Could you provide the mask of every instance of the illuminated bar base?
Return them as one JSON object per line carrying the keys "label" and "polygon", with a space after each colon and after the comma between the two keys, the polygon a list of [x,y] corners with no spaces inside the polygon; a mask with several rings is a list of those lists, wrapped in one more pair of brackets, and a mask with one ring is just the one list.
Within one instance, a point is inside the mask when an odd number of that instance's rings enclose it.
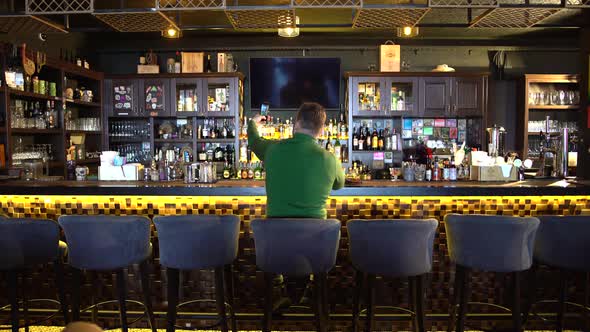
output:
{"label": "illuminated bar base", "polygon": [[[90,196],[68,196],[2,195],[0,201],[0,210],[11,217],[27,217],[55,219],[61,215],[75,214],[140,215],[152,217],[156,215],[203,214],[234,214],[240,216],[242,222],[239,257],[234,267],[233,279],[236,285],[236,298],[240,330],[259,329],[259,315],[263,307],[263,286],[261,272],[256,272],[252,233],[249,225],[252,219],[264,217],[266,197],[261,196]],[[354,286],[354,271],[347,257],[347,244],[346,221],[355,218],[435,218],[441,221],[447,213],[509,215],[523,216],[550,215],[573,215],[590,214],[590,196],[412,196],[394,197],[382,196],[360,197],[341,196],[330,198],[328,204],[328,217],[340,219],[343,223],[342,238],[336,268],[329,273],[330,301],[332,308],[332,329],[342,330],[350,326],[350,316]],[[426,306],[428,316],[427,331],[434,326],[439,330],[446,330],[449,298],[454,279],[454,268],[449,264],[444,225],[440,225],[436,236],[434,248],[434,266],[427,283]],[[508,284],[504,276],[487,273],[474,273],[472,285],[472,301],[496,303],[507,305]],[[213,276],[211,272],[203,271],[184,275],[181,301],[200,298],[213,298]],[[407,306],[407,280],[377,279],[377,305]],[[91,278],[87,278],[82,293],[82,299],[91,300],[91,290],[96,296],[95,301],[113,300],[112,286],[114,278],[109,274],[100,274],[100,286],[94,285]],[[164,312],[166,282],[163,271],[155,258],[151,275],[156,311]],[[549,299],[557,299],[557,272],[541,269],[548,287],[539,286],[539,292]],[[313,320],[310,315],[307,320],[277,320],[276,329],[287,330],[313,330]],[[509,314],[504,313],[504,319],[493,315],[476,323],[484,327],[510,324]],[[378,327],[389,330],[408,330],[410,326],[408,322],[378,322]],[[33,287],[32,298],[53,297],[52,280],[47,287]],[[581,302],[581,275],[570,279],[575,292],[570,293],[571,300]],[[139,299],[140,295],[134,269],[130,268],[131,296]],[[54,278],[50,270],[33,271],[33,280]],[[479,314],[498,312],[491,308],[475,307],[469,311]],[[547,326],[534,319],[526,329],[547,328]],[[305,280],[294,284],[298,297]],[[153,232],[154,253],[157,257],[157,239]],[[118,319],[116,315],[106,320],[114,325]],[[158,320],[161,327],[166,325],[162,314]],[[195,310],[214,311],[212,307],[203,307]]]}

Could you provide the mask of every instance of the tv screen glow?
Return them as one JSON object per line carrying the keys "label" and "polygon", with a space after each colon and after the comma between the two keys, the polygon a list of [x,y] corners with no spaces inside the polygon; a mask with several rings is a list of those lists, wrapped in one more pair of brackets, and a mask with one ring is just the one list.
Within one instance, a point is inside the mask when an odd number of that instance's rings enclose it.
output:
{"label": "tv screen glow", "polygon": [[318,102],[326,108],[332,108],[336,109],[340,107],[340,58],[250,58],[250,82],[251,108],[259,109],[263,103],[269,103],[271,111],[274,108],[283,109],[296,109],[304,102]]}

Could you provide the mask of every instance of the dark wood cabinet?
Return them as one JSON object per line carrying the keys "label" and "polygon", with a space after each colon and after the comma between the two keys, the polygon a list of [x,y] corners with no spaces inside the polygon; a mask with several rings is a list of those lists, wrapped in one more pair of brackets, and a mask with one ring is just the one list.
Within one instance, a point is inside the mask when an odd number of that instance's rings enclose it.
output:
{"label": "dark wood cabinet", "polygon": [[451,78],[447,77],[424,77],[420,79],[420,107],[418,113],[419,116],[428,117],[447,117],[451,116]]}
{"label": "dark wood cabinet", "polygon": [[483,114],[484,106],[484,86],[485,82],[483,78],[479,77],[453,77],[452,94],[451,116],[464,117],[469,117],[480,116]]}

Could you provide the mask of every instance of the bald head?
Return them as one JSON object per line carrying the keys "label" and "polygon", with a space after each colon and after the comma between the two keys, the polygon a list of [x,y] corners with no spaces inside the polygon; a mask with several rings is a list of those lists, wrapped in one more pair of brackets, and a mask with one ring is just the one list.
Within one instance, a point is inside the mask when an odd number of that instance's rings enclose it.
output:
{"label": "bald head", "polygon": [[62,332],[102,332],[103,330],[98,326],[94,324],[86,322],[72,322],[67,325]]}

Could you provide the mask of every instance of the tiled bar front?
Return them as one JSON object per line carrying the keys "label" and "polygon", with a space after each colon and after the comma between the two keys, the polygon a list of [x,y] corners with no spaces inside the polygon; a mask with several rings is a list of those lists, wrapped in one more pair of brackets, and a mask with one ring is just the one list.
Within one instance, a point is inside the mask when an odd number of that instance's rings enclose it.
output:
{"label": "tiled bar front", "polygon": [[[234,267],[233,277],[236,287],[236,300],[240,329],[258,329],[262,305],[263,286],[261,273],[256,271],[254,247],[250,221],[265,216],[265,196],[189,196],[47,195],[2,195],[0,199],[0,210],[9,216],[57,219],[61,215],[77,214],[142,215],[152,217],[158,215],[204,214],[234,214],[240,216],[241,224],[239,257]],[[342,235],[336,268],[329,274],[330,298],[333,317],[332,328],[340,331],[348,327],[354,283],[354,271],[347,257],[348,242],[345,221],[355,218],[377,219],[382,218],[435,218],[441,221],[447,213],[517,215],[517,216],[590,214],[590,196],[567,196],[367,196],[363,197],[339,196],[330,198],[328,204],[328,217],[342,220]],[[441,330],[446,329],[446,317],[449,297],[454,279],[454,270],[448,259],[444,226],[442,222],[437,232],[434,249],[434,267],[427,284],[426,307],[429,315],[428,330],[434,325]],[[472,283],[473,301],[507,304],[503,293],[509,290],[506,276],[487,273],[476,273]],[[214,298],[213,275],[208,270],[183,275],[182,300]],[[103,273],[99,275],[86,274],[82,298],[88,303],[114,299],[114,275]],[[406,306],[407,302],[407,281],[383,279],[378,282],[378,305]],[[166,275],[158,263],[157,235],[153,227],[152,240],[155,249],[151,273],[153,295],[157,311],[164,312],[166,307]],[[44,287],[33,287],[32,298],[53,297],[53,275],[50,269],[38,269],[29,276],[29,283],[42,283]],[[276,328],[288,330],[313,330],[313,319],[301,320],[284,319],[276,322]],[[555,297],[556,272],[542,269],[548,288],[542,292],[545,297]],[[134,268],[129,268],[130,297],[140,299]],[[380,322],[378,326],[388,330],[402,330],[409,327],[408,322]],[[112,327],[117,321],[117,314],[105,315],[100,312],[101,324]],[[298,298],[305,281],[289,280],[289,287]],[[484,317],[483,325],[502,324],[502,316]],[[190,311],[213,312],[213,307],[190,307]],[[474,307],[472,313],[498,312],[484,307]],[[573,290],[580,301],[582,292],[580,287]],[[165,326],[164,315],[160,315],[159,324]],[[108,306],[99,309],[116,309]],[[530,327],[541,323],[534,321]]]}

